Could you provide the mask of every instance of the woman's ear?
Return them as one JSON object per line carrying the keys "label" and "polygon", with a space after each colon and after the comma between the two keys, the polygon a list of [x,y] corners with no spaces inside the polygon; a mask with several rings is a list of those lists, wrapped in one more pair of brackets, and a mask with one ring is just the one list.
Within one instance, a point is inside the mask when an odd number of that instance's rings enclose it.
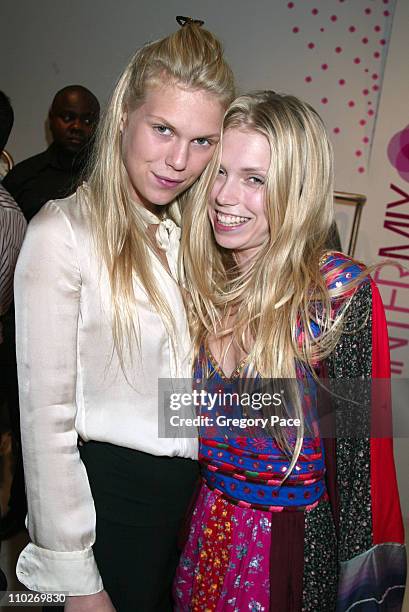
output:
{"label": "woman's ear", "polygon": [[120,133],[122,134],[127,122],[128,116],[127,110],[123,112],[120,122]]}

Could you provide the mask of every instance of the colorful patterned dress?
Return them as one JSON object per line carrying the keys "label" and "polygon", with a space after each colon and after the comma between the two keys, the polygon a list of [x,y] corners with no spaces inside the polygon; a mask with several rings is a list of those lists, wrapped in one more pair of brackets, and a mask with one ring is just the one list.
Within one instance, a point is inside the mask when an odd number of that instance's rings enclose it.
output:
{"label": "colorful patterned dress", "polygon": [[[391,440],[387,438],[349,437],[320,438],[318,431],[305,438],[301,454],[291,475],[279,486],[289,465],[289,459],[273,439],[266,436],[202,436],[200,442],[201,486],[194,504],[188,534],[174,583],[175,610],[179,612],[229,612],[256,611],[293,612],[400,611],[403,599],[406,570],[406,559]],[[328,377],[339,378],[388,377],[388,347],[383,308],[375,285],[366,279],[355,292],[348,308],[346,328],[333,354],[321,368]],[[335,252],[323,262],[323,273],[330,287],[335,287],[362,272],[343,255]],[[198,361],[196,376],[200,377],[204,370],[209,381],[228,390],[243,374],[240,365],[229,379],[224,375],[208,350]],[[311,384],[313,399],[317,389]]]}

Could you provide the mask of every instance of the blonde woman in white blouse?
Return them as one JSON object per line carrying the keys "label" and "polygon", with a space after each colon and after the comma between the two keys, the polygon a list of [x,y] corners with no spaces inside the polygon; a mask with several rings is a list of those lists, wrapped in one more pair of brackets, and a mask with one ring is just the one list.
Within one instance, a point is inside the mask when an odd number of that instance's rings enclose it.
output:
{"label": "blonde woman in white blouse", "polygon": [[182,29],[164,39],[147,45],[137,52],[120,78],[99,130],[90,178],[72,197],[47,203],[30,224],[16,271],[17,343],[23,449],[27,484],[29,544],[20,555],[17,568],[18,579],[35,592],[67,591],[66,611],[171,611],[170,586],[177,561],[175,537],[197,478],[196,440],[158,438],[158,378],[191,377],[190,342],[177,275],[179,229],[176,224],[183,199],[193,194],[195,181],[206,166],[218,142],[223,113],[234,94],[232,73],[223,58],[219,42],[195,20],[181,19]]}

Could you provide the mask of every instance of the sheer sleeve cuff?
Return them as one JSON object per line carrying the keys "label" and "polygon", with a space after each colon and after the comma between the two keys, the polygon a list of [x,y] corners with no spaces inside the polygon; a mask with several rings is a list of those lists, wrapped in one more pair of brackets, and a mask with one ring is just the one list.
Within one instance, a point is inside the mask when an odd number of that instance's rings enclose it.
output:
{"label": "sheer sleeve cuff", "polygon": [[103,590],[103,584],[91,548],[80,551],[64,552],[48,550],[29,543],[21,553],[17,563],[16,572],[19,581],[32,591],[41,592],[64,592],[68,595],[87,595],[96,593]]}

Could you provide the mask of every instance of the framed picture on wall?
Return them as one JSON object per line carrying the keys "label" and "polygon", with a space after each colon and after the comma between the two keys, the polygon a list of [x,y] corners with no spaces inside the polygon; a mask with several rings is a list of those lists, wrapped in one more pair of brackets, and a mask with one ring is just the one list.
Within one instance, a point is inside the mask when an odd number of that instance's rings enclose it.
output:
{"label": "framed picture on wall", "polygon": [[341,242],[343,252],[353,256],[355,252],[360,223],[363,206],[366,202],[366,196],[359,194],[335,191],[334,193],[335,215],[335,219]]}

